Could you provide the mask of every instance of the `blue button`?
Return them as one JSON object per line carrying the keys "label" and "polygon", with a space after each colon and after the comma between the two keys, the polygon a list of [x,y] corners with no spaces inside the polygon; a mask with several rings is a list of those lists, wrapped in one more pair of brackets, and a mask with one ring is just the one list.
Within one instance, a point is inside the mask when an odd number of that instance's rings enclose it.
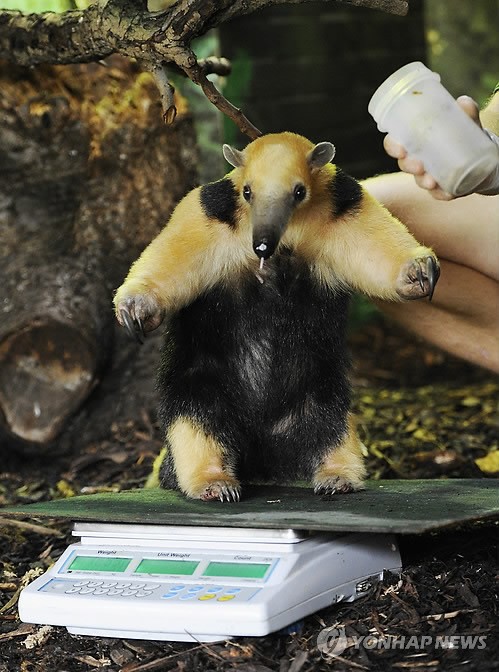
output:
{"label": "blue button", "polygon": [[213,586],[207,588],[208,592],[219,592],[223,590],[224,588],[224,586]]}
{"label": "blue button", "polygon": [[169,587],[169,590],[172,591],[178,591],[183,590],[186,586],[183,584],[176,584],[178,585],[173,585]]}
{"label": "blue button", "polygon": [[178,596],[178,593],[176,592],[170,592],[165,594],[161,597],[164,599],[170,599]]}
{"label": "blue button", "polygon": [[241,588],[226,588],[225,593],[228,594],[236,594],[240,592],[241,590]]}
{"label": "blue button", "polygon": [[188,588],[188,592],[190,593],[193,592],[197,592],[203,590],[204,586],[200,585],[196,585]]}
{"label": "blue button", "polygon": [[194,593],[188,594],[190,593],[187,593],[182,595],[178,598],[181,600],[185,600],[192,599],[196,596],[195,595]]}

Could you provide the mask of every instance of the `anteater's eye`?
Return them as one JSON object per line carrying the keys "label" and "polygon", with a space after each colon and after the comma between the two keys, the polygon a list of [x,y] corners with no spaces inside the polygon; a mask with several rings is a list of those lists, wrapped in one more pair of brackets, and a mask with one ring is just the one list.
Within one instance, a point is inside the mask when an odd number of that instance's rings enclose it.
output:
{"label": "anteater's eye", "polygon": [[245,200],[249,202],[252,194],[251,189],[248,185],[245,185],[243,188],[243,196]]}
{"label": "anteater's eye", "polygon": [[295,186],[294,191],[294,200],[297,202],[303,201],[306,195],[306,189],[304,185],[300,184],[299,184]]}

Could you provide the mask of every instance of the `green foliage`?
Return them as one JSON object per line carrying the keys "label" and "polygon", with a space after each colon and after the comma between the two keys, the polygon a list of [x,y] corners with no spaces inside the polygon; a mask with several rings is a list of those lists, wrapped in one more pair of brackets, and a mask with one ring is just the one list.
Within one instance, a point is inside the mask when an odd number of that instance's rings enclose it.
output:
{"label": "green foliage", "polygon": [[27,13],[56,12],[62,12],[76,7],[74,0],[0,0],[0,8],[8,10],[18,10]]}
{"label": "green foliage", "polygon": [[[189,107],[192,111],[200,157],[199,178],[201,183],[209,182],[220,178],[227,171],[224,163],[221,150],[222,140],[222,125],[221,114],[207,99],[200,88],[184,77],[180,76],[170,76],[171,81],[174,85],[188,101]],[[218,39],[216,31],[211,31],[204,36],[194,41],[192,46],[197,56],[201,59],[218,53]],[[220,78],[214,75],[210,75],[216,86],[220,87]]]}
{"label": "green foliage", "polygon": [[[252,78],[252,74],[253,64],[250,56],[245,50],[239,49],[236,53],[235,57],[231,59],[232,67],[232,72],[225,84],[223,94],[237,107],[241,107],[246,99],[247,92],[249,91]],[[235,144],[238,132],[233,122],[224,116],[224,140],[229,144]]]}
{"label": "green foliage", "polygon": [[362,295],[357,294],[353,296],[350,306],[349,317],[349,330],[354,331],[361,328],[367,324],[376,321],[380,315],[378,308],[368,299]]}
{"label": "green foliage", "polygon": [[453,0],[426,0],[425,5],[428,48],[428,64],[434,70],[440,73],[443,83],[455,97],[465,94],[472,96],[482,108],[487,101],[499,79],[499,41],[497,37],[497,24],[499,13],[499,0],[475,0],[471,2],[457,2]]}

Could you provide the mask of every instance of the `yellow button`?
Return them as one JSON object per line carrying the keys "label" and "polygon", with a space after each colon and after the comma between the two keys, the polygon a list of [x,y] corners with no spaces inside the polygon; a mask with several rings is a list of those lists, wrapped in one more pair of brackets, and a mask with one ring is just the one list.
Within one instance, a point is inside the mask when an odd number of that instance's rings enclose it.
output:
{"label": "yellow button", "polygon": [[215,598],[217,596],[213,593],[207,593],[198,597],[199,600],[207,600]]}
{"label": "yellow button", "polygon": [[217,599],[219,600],[217,601],[227,601],[235,598],[235,595],[230,594],[228,595],[223,595]]}

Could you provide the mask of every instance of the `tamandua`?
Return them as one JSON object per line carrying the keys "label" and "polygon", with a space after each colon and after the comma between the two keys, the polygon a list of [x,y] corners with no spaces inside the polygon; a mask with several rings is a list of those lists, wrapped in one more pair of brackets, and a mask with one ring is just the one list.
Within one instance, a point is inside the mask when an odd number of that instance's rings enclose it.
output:
{"label": "tamandua", "polygon": [[345,493],[361,488],[365,473],[360,442],[350,410],[349,358],[345,343],[348,302],[352,291],[391,301],[431,297],[439,275],[439,265],[433,250],[418,244],[406,228],[352,178],[331,162],[336,149],[329,141],[315,145],[302,136],[287,132],[261,136],[240,152],[224,144],[223,154],[234,169],[220,180],[190,191],[176,207],[167,225],[132,266],[126,280],[116,293],[114,303],[118,322],[135,331],[152,331],[167,317],[159,376],[160,418],[164,426],[166,455],[160,470],[161,485],[178,488],[191,498],[239,501],[242,483],[251,480],[287,481],[308,479],[319,494]]}

